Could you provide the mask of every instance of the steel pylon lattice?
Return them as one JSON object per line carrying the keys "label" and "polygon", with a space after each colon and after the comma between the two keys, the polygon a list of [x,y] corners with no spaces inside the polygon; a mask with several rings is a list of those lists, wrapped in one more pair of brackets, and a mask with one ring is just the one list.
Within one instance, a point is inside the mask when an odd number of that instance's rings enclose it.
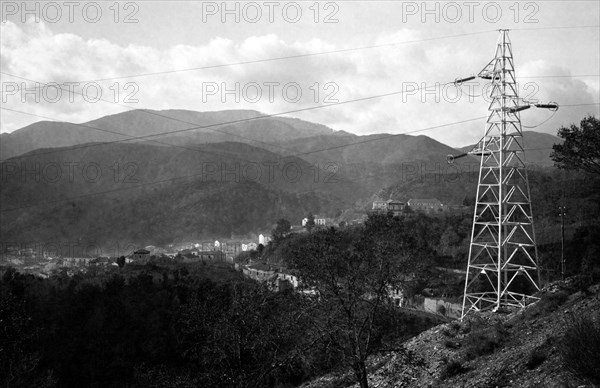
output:
{"label": "steel pylon lattice", "polygon": [[465,285],[461,320],[471,311],[494,310],[515,307],[523,307],[538,299],[531,295],[539,290],[539,277],[534,227],[520,116],[520,111],[529,108],[529,103],[518,98],[518,87],[516,83],[512,49],[507,30],[500,30],[495,57],[477,76],[491,81],[489,113],[484,136],[470,154],[477,155],[481,158]]}

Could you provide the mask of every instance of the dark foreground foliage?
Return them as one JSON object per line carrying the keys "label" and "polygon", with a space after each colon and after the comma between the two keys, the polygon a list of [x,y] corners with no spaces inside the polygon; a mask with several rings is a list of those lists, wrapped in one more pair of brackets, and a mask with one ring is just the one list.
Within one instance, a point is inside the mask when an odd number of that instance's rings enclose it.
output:
{"label": "dark foreground foliage", "polygon": [[[202,268],[177,267],[163,268],[150,266],[129,274],[126,267],[112,274],[74,275],[58,274],[47,279],[21,274],[11,268],[3,270],[0,286],[0,385],[15,387],[263,387],[295,386],[306,380],[340,367],[340,354],[323,338],[318,337],[312,329],[315,317],[308,318],[305,299],[292,292],[273,293],[262,285],[225,270],[221,280],[215,280],[218,271],[211,269],[211,279],[201,276]],[[387,334],[391,339],[428,328],[423,321],[405,317],[398,312]]]}
{"label": "dark foreground foliage", "polygon": [[597,316],[593,320],[590,316],[576,315],[572,315],[566,324],[564,337],[560,347],[560,353],[566,367],[579,376],[596,384],[600,383],[600,322]]}

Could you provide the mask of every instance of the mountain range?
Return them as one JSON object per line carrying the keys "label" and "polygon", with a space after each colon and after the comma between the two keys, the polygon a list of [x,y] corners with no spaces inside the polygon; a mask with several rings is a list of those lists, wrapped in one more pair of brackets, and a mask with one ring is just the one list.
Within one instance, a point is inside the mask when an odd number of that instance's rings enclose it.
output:
{"label": "mountain range", "polygon": [[[381,195],[392,195],[399,183],[412,182],[425,175],[440,176],[477,169],[478,161],[470,156],[460,159],[451,167],[446,162],[446,156],[462,152],[425,136],[379,134],[360,136],[295,118],[267,116],[255,111],[241,110],[213,112],[133,110],[80,124],[41,121],[0,137],[1,176],[0,202],[2,210],[0,241],[88,241],[103,246],[124,242],[141,245],[209,238],[250,235],[269,230],[278,218],[287,218],[295,224],[309,212],[335,218],[345,210],[362,206]],[[525,142],[539,148],[528,153],[528,161],[549,166],[548,149],[560,139],[549,135],[526,131]],[[453,189],[457,194],[452,197],[458,202],[467,185]],[[420,195],[428,190],[421,179],[420,188]],[[437,195],[434,189],[429,195]]]}

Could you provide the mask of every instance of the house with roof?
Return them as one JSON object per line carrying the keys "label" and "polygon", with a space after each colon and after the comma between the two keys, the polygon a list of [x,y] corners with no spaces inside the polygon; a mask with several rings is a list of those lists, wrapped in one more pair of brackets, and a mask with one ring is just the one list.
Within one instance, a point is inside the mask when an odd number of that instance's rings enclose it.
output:
{"label": "house with roof", "polygon": [[[314,225],[317,226],[326,226],[328,222],[328,219],[324,217],[317,215],[315,215],[313,216],[314,220]],[[305,227],[308,222],[308,218],[306,217],[302,219],[302,226]]]}
{"label": "house with roof", "polygon": [[147,264],[150,258],[150,251],[146,249],[140,249],[135,251],[134,250],[132,258],[134,263],[141,264]]}
{"label": "house with roof", "polygon": [[205,263],[218,262],[226,262],[226,254],[222,251],[209,250],[207,251],[200,251],[196,250],[193,252],[189,252],[184,254],[183,251],[175,258],[179,261],[185,263],[196,263],[201,262]]}
{"label": "house with roof", "polygon": [[374,201],[373,203],[372,210],[376,212],[387,212],[391,211],[396,216],[400,215],[404,211],[406,204],[400,201],[390,199],[385,201]]}
{"label": "house with roof", "polygon": [[407,204],[411,209],[415,211],[432,212],[438,212],[445,211],[446,209],[442,202],[435,198],[426,198],[424,199],[410,199]]}

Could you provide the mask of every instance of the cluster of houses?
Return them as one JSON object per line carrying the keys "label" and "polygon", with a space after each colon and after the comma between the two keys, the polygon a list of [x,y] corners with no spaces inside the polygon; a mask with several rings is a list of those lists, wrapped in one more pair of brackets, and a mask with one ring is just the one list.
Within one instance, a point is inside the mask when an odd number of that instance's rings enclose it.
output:
{"label": "cluster of houses", "polygon": [[135,251],[126,258],[126,263],[146,264],[159,258],[173,259],[179,262],[189,263],[194,262],[226,262],[233,264],[235,256],[242,252],[257,250],[260,245],[266,245],[271,241],[271,237],[267,235],[259,234],[257,241],[245,240],[241,240],[221,241],[217,240],[183,244],[176,247],[172,244],[166,249],[153,246],[149,246]]}
{"label": "cluster of houses", "polygon": [[394,213],[394,215],[398,215],[405,211],[406,207],[414,211],[420,211],[429,213],[445,211],[447,209],[441,201],[435,198],[427,198],[425,199],[411,199],[406,203],[394,200],[380,201],[374,201],[372,209],[374,211],[382,211],[386,212],[390,211]]}
{"label": "cluster of houses", "polygon": [[[438,198],[414,198],[404,202],[392,199],[386,200],[377,200],[372,202],[372,212],[392,212],[395,216],[399,216],[408,209],[429,214],[452,213],[467,213],[473,209],[471,207],[459,205],[449,205],[442,203]],[[323,226],[331,226],[335,224],[335,219],[325,217],[318,215],[314,215],[314,224],[316,227]],[[362,213],[362,216],[356,219],[348,221],[347,224],[359,224],[365,221],[367,215]],[[306,226],[309,219],[306,217],[301,220],[301,227],[293,227],[293,231],[302,231]]]}
{"label": "cluster of houses", "polygon": [[389,211],[393,212],[395,216],[400,214],[405,211],[406,208],[410,208],[413,211],[417,211],[432,214],[447,212],[465,212],[470,210],[469,206],[455,205],[446,205],[436,198],[418,198],[414,199],[409,199],[407,203],[395,200],[388,200],[384,201],[382,200],[374,201],[372,207],[373,211],[389,212]]}

